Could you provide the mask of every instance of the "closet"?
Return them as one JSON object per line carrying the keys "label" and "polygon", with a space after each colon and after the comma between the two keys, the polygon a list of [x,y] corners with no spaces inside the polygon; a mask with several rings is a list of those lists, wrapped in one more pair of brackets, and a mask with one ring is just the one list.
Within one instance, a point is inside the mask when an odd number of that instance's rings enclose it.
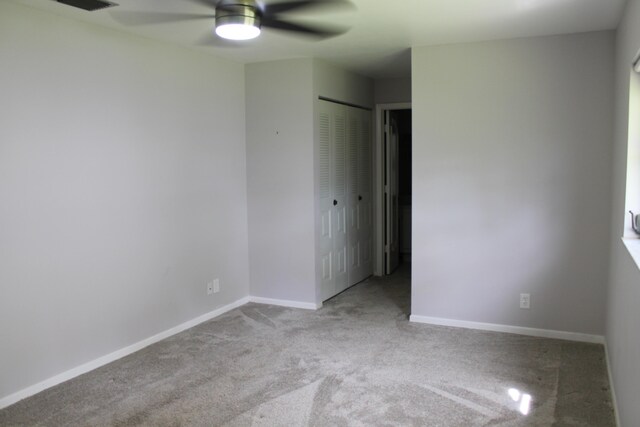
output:
{"label": "closet", "polygon": [[373,270],[372,189],[372,164],[371,111],[318,99],[317,127],[319,146],[318,164],[319,198],[319,230],[317,230],[321,273],[321,297],[323,301],[337,294],[370,276]]}

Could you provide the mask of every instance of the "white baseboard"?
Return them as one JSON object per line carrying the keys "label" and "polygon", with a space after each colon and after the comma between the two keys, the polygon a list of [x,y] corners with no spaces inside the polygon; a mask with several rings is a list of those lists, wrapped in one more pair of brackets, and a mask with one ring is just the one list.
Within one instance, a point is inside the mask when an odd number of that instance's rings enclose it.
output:
{"label": "white baseboard", "polygon": [[443,326],[490,331],[516,334],[573,341],[590,343],[605,344],[604,336],[553,330],[549,330],[506,325],[466,321],[440,318],[415,315],[410,315],[410,321],[412,322]]}
{"label": "white baseboard", "polygon": [[7,396],[0,398],[0,409],[4,408],[42,391],[107,364],[138,351],[150,345],[160,341],[185,330],[219,316],[233,309],[243,305],[249,302],[249,296],[244,298],[176,326],[133,344],[86,363],[16,392]]}
{"label": "white baseboard", "polygon": [[605,340],[605,355],[607,370],[608,375],[613,407],[615,416],[616,424],[617,427],[621,426],[619,415],[616,395],[614,383],[611,366],[610,355],[608,348],[608,344]]}
{"label": "white baseboard", "polygon": [[249,297],[250,302],[252,302],[260,304],[264,304],[304,309],[313,310],[317,310],[322,307],[322,303],[311,303],[295,301],[274,299],[252,296]]}

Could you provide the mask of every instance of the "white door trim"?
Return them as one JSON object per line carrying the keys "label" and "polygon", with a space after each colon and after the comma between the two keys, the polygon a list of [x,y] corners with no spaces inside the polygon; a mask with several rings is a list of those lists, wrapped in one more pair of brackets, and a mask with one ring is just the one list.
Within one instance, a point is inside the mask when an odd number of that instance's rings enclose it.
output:
{"label": "white door trim", "polygon": [[382,164],[384,159],[382,137],[383,139],[383,122],[381,119],[385,111],[390,110],[395,110],[412,109],[412,103],[386,103],[376,104],[374,121],[375,131],[374,162],[374,193],[374,275],[379,276],[384,275],[384,251],[382,247],[384,227],[384,206],[383,202],[384,198],[383,177],[384,169]]}

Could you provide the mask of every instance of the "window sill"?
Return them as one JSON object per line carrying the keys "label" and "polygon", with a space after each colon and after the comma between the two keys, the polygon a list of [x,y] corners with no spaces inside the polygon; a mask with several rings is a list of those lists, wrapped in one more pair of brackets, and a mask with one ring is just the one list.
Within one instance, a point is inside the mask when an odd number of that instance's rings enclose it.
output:
{"label": "window sill", "polygon": [[634,238],[622,237],[622,241],[626,247],[630,255],[635,262],[638,268],[640,269],[640,238]]}

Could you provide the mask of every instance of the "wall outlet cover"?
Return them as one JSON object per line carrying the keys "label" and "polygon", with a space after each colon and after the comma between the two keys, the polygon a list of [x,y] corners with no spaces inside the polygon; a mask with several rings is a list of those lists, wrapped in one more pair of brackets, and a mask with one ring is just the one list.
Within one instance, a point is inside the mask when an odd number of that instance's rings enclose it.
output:
{"label": "wall outlet cover", "polygon": [[530,294],[526,293],[522,293],[521,295],[520,293],[520,308],[525,309],[530,309]]}

